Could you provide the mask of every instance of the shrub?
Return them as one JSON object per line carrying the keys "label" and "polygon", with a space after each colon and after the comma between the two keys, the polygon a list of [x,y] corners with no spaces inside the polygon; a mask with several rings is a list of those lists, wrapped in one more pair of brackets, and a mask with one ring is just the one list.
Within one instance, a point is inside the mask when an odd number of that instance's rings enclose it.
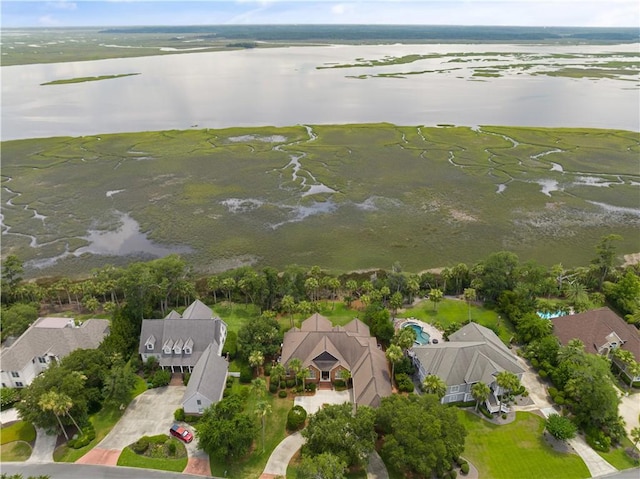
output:
{"label": "shrub", "polygon": [[148,449],[150,442],[148,436],[144,436],[130,446],[133,451],[137,454],[143,454]]}
{"label": "shrub", "polygon": [[611,439],[607,436],[600,430],[594,429],[590,429],[586,434],[586,440],[589,445],[594,449],[601,452],[608,452],[610,448],[611,444]]}
{"label": "shrub", "polygon": [[150,377],[150,382],[153,388],[162,387],[168,385],[171,379],[171,373],[167,370],[158,370]]}
{"label": "shrub", "polygon": [[183,374],[183,383],[186,387],[188,384],[189,380],[191,376],[191,374],[190,372],[186,372],[184,373]]}
{"label": "shrub", "polygon": [[295,386],[295,379],[287,379],[286,382],[286,386],[287,388],[291,388]]}
{"label": "shrub", "polygon": [[408,376],[412,376],[415,372],[415,368],[411,359],[411,358],[404,356],[395,366],[395,371],[396,375],[404,373],[408,375]]}
{"label": "shrub", "polygon": [[548,377],[548,373],[544,369],[540,369],[538,372],[539,376],[543,379],[546,379]]}
{"label": "shrub", "polygon": [[449,472],[449,477],[452,479],[456,479],[457,477],[457,472],[454,470],[453,470]]}
{"label": "shrub", "polygon": [[334,387],[337,391],[341,391],[346,389],[346,384],[344,380],[340,379],[337,379],[333,381],[333,385]]}
{"label": "shrub", "polygon": [[272,367],[271,363],[267,363],[263,366],[264,372],[264,376],[266,377],[270,377],[270,375]]}
{"label": "shrub", "polygon": [[246,384],[251,383],[251,382],[253,378],[253,374],[251,369],[250,366],[246,365],[242,365],[240,369],[240,377],[239,379],[241,383]]}
{"label": "shrub", "polygon": [[506,420],[507,418],[507,414],[505,413],[503,413],[501,417],[502,417],[503,420]]}
{"label": "shrub", "polygon": [[313,383],[308,383],[306,386],[307,391],[314,392],[315,392],[317,388],[317,384],[312,382]]}
{"label": "shrub", "polygon": [[223,356],[228,355],[230,361],[236,358],[237,354],[237,333],[233,331],[228,331],[224,346],[223,345],[222,354]]}
{"label": "shrub", "polygon": [[175,410],[174,415],[174,419],[177,421],[184,421],[185,419],[185,413],[183,408],[179,408]]}
{"label": "shrub", "polygon": [[468,463],[464,463],[460,465],[461,474],[466,475],[469,473],[470,468]]}
{"label": "shrub", "polygon": [[167,449],[168,455],[170,455],[172,456],[176,454],[177,448],[176,442],[169,440],[167,444]]}
{"label": "shrub", "polygon": [[411,379],[408,375],[404,373],[400,373],[395,376],[396,381],[397,385],[399,391],[404,392],[414,392],[414,385]]}
{"label": "shrub", "polygon": [[279,397],[282,398],[286,398],[288,394],[286,390],[280,390],[278,394]]}
{"label": "shrub", "polygon": [[276,383],[272,382],[270,382],[269,387],[269,391],[274,394],[278,391],[278,386]]}
{"label": "shrub", "polygon": [[286,426],[287,430],[292,431],[296,431],[302,428],[305,422],[307,417],[307,413],[305,409],[298,405],[295,405],[289,412],[287,416],[287,421]]}
{"label": "shrub", "polygon": [[143,365],[142,360],[139,355],[137,351],[133,353],[129,361],[130,366],[132,371],[135,373],[139,372],[142,368]]}
{"label": "shrub", "polygon": [[558,390],[554,387],[549,387],[547,390],[548,394],[553,400],[558,393]]}
{"label": "shrub", "polygon": [[286,387],[286,381],[282,380],[283,381],[280,381],[279,385],[280,389],[285,389]]}
{"label": "shrub", "polygon": [[21,397],[20,390],[16,388],[6,388],[4,387],[0,389],[0,410],[10,409],[16,402],[20,401]]}
{"label": "shrub", "polygon": [[467,461],[461,457],[457,457],[455,461],[458,466],[462,466],[462,465],[467,463]]}
{"label": "shrub", "polygon": [[304,392],[305,388],[306,387],[302,384],[299,384],[295,389],[295,390],[297,393],[301,393]]}
{"label": "shrub", "polygon": [[195,415],[185,415],[184,422],[191,424],[196,423],[199,421],[200,417]]}

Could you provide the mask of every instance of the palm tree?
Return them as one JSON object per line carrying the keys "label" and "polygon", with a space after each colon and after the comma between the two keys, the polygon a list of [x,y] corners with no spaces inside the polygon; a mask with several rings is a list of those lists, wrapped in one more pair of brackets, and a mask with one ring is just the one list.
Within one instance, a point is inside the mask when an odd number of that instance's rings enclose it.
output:
{"label": "palm tree", "polygon": [[266,381],[262,378],[256,378],[252,380],[251,386],[251,390],[257,397],[262,398],[263,398],[266,392]]}
{"label": "palm tree", "polygon": [[288,363],[288,368],[293,372],[295,380],[297,387],[298,379],[298,374],[302,369],[303,365],[301,360],[297,358],[292,358]]}
{"label": "palm tree", "polygon": [[395,377],[395,364],[403,358],[403,352],[399,345],[391,344],[387,349],[385,353],[387,358],[390,362],[392,366],[392,384]]}
{"label": "palm tree", "polygon": [[262,352],[258,350],[251,352],[248,359],[249,363],[251,366],[256,368],[256,376],[260,375],[259,374],[259,368],[264,362],[264,356]]}
{"label": "palm tree", "polygon": [[351,371],[350,371],[346,369],[341,369],[339,373],[339,378],[343,380],[347,386],[348,388],[349,384],[349,381],[352,377]]}
{"label": "palm tree", "polygon": [[429,299],[433,302],[434,306],[434,311],[438,310],[437,309],[437,304],[442,300],[444,295],[442,290],[438,289],[431,289],[429,293]]}
{"label": "palm tree", "polygon": [[54,409],[54,413],[63,414],[70,418],[73,423],[79,432],[83,434],[82,430],[74,419],[69,412],[73,406],[73,402],[69,396],[63,393],[59,393],[57,402]]}
{"label": "palm tree", "polygon": [[499,396],[499,407],[501,411],[502,399],[506,391],[510,392],[516,390],[520,387],[520,381],[518,377],[513,373],[509,371],[502,371],[496,375],[496,383],[502,390]]}
{"label": "palm tree", "polygon": [[471,392],[472,396],[476,399],[476,404],[475,411],[477,411],[480,403],[486,401],[491,393],[490,389],[488,385],[482,382],[478,382],[472,385]]}
{"label": "palm tree", "polygon": [[292,295],[284,295],[281,301],[281,306],[284,312],[288,313],[290,317],[291,327],[295,326],[294,325],[293,320],[293,313],[296,309],[296,305],[295,300]]}
{"label": "palm tree", "polygon": [[64,435],[68,442],[69,439],[68,435],[61,421],[58,412],[57,401],[58,403],[58,395],[56,391],[52,390],[41,395],[38,404],[41,410],[45,411],[49,411],[53,412]]}
{"label": "palm tree", "polygon": [[276,384],[277,382],[278,386],[283,376],[285,375],[286,371],[284,367],[281,363],[277,363],[273,368],[272,366],[270,378],[271,376],[271,381],[273,382],[275,377]]}
{"label": "palm tree", "polygon": [[207,281],[207,286],[209,290],[213,293],[214,299],[214,304],[218,303],[217,302],[217,291],[219,288],[221,283],[220,278],[216,276],[211,276]]}
{"label": "palm tree", "polygon": [[445,382],[440,378],[436,375],[427,375],[422,383],[423,389],[427,394],[435,394],[441,400],[446,394],[447,386]]}
{"label": "palm tree", "polygon": [[262,451],[264,454],[265,448],[265,436],[266,416],[271,413],[272,409],[270,404],[266,400],[261,400],[256,404],[255,413],[261,418],[262,430]]}
{"label": "palm tree", "polygon": [[416,333],[413,328],[407,327],[397,329],[392,340],[392,344],[394,344],[398,346],[405,352],[414,345],[416,338]]}
{"label": "palm tree", "polygon": [[464,297],[468,304],[468,318],[470,322],[471,320],[471,313],[470,306],[472,301],[475,301],[477,296],[476,291],[474,288],[465,288],[464,291]]}

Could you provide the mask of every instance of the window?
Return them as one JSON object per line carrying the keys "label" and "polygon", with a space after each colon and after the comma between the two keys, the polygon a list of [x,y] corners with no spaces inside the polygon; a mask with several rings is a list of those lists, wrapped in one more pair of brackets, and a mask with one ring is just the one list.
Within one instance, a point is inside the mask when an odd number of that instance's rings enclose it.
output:
{"label": "window", "polygon": [[24,387],[24,384],[21,382],[17,382],[15,383],[16,387]]}
{"label": "window", "polygon": [[11,374],[12,377],[17,378],[19,377],[19,373],[16,371],[12,371]]}
{"label": "window", "polygon": [[200,399],[199,398],[196,402],[198,406],[202,404]]}
{"label": "window", "polygon": [[46,358],[44,357],[38,357],[38,359],[39,363],[44,364],[46,364]]}
{"label": "window", "polygon": [[153,350],[154,348],[153,344],[151,343],[147,343],[146,346],[147,350]]}
{"label": "window", "polygon": [[315,379],[316,375],[315,369],[309,368],[309,373],[308,378],[311,379]]}
{"label": "window", "polygon": [[453,386],[451,386],[450,391],[450,393],[457,393],[459,390],[459,386],[457,385]]}
{"label": "window", "polygon": [[191,354],[192,352],[191,348],[185,348],[184,351],[185,354]]}
{"label": "window", "polygon": [[1,383],[3,388],[7,387],[5,383]]}

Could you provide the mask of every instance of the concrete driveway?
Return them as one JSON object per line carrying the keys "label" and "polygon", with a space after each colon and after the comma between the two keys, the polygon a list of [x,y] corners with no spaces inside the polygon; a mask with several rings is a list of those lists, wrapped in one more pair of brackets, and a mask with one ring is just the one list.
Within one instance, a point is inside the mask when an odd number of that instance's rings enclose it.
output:
{"label": "concrete driveway", "polygon": [[[92,450],[76,462],[86,464],[116,465],[121,451],[130,444],[137,441],[140,437],[164,434],[169,434],[169,429],[174,422],[173,413],[181,406],[181,402],[186,386],[168,386],[160,388],[147,390],[132,401],[127,408],[123,416],[106,437]],[[188,447],[189,452],[195,451],[195,439]]]}
{"label": "concrete driveway", "polygon": [[326,404],[341,404],[347,402],[353,403],[351,394],[353,389],[343,391],[325,390],[317,390],[314,395],[308,396],[296,396],[294,399],[294,405],[301,405],[309,415],[316,412]]}

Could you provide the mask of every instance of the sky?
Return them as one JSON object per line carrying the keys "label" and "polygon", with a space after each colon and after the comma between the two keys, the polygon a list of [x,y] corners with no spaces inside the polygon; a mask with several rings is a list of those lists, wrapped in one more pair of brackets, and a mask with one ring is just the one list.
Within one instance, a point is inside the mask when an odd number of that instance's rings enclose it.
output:
{"label": "sky", "polygon": [[341,0],[206,0],[184,1],[140,0],[59,0],[51,1],[1,0],[1,27],[40,27],[162,25],[277,24],[414,24],[437,25],[573,26],[608,27],[640,27],[640,0]]}

